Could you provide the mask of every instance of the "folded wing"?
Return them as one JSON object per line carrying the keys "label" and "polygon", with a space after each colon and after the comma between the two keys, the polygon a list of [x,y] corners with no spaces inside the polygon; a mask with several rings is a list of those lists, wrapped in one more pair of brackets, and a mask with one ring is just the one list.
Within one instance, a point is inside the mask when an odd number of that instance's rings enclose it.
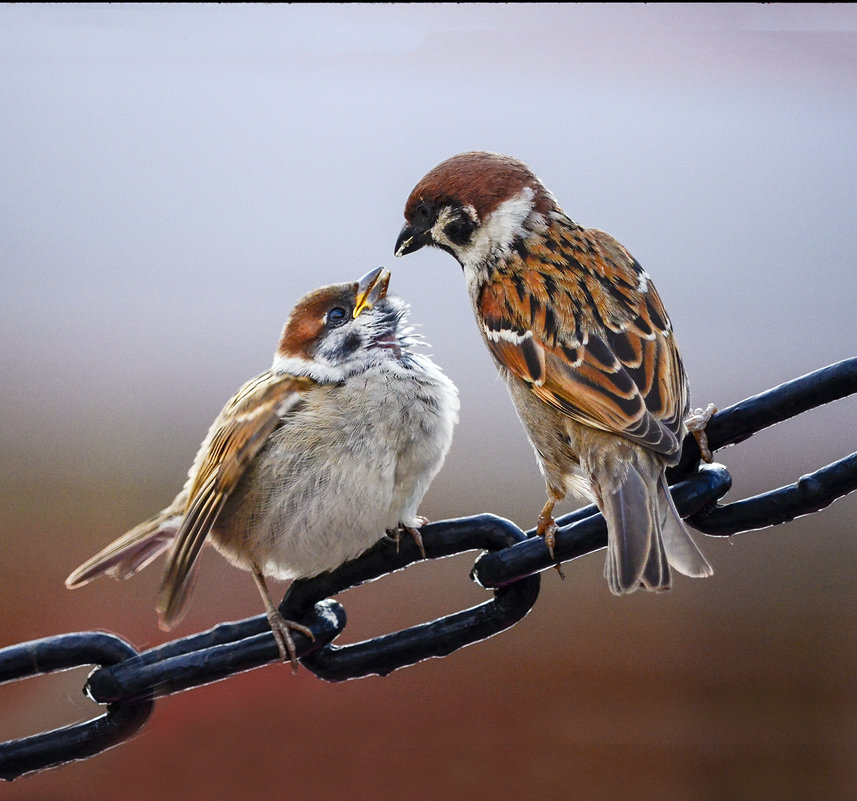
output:
{"label": "folded wing", "polygon": [[[683,421],[688,401],[685,376],[668,318],[656,290],[636,262],[613,239],[600,232],[578,231],[574,239],[564,240],[567,250],[550,254],[551,270],[543,269],[547,256],[531,253],[526,260],[526,269],[508,273],[499,272],[483,286],[479,300],[487,344],[498,362],[525,382],[539,398],[581,423],[628,438],[672,458],[679,453]],[[582,307],[592,312],[584,316]]]}
{"label": "folded wing", "polygon": [[169,555],[157,604],[161,625],[169,629],[180,617],[192,586],[200,550],[230,495],[236,488],[247,467],[262,447],[268,437],[280,423],[301,401],[303,392],[310,384],[309,379],[277,374],[268,371],[246,383],[223,410],[209,431],[201,461],[192,482],[182,522]]}

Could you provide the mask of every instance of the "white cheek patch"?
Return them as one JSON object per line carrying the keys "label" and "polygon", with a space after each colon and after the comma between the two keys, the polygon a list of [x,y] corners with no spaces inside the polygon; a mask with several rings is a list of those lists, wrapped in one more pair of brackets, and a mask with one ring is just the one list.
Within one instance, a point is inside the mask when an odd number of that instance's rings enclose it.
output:
{"label": "white cheek patch", "polygon": [[477,229],[472,242],[468,246],[457,248],[464,266],[475,270],[484,265],[492,255],[507,251],[515,240],[527,236],[529,232],[524,223],[532,215],[534,191],[531,187],[524,187],[516,196],[501,203],[483,222]]}
{"label": "white cheek patch", "polygon": [[439,215],[434,225],[431,229],[431,238],[434,242],[442,244],[447,244],[447,239],[444,232],[444,228],[449,221],[451,217],[448,209],[443,209]]}
{"label": "white cheek patch", "polygon": [[536,192],[530,187],[524,187],[517,196],[501,203],[493,213],[488,216],[482,228],[494,242],[508,247],[514,239],[527,234],[523,224],[533,209],[533,198]]}

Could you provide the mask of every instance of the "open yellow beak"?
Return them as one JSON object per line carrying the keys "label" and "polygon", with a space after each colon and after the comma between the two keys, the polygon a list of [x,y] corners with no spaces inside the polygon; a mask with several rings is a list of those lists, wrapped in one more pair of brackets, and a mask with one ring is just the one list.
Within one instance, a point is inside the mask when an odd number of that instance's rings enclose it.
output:
{"label": "open yellow beak", "polygon": [[365,310],[370,309],[380,300],[386,296],[388,286],[391,275],[389,271],[384,268],[376,268],[365,275],[357,282],[356,291],[356,300],[352,317],[356,318]]}

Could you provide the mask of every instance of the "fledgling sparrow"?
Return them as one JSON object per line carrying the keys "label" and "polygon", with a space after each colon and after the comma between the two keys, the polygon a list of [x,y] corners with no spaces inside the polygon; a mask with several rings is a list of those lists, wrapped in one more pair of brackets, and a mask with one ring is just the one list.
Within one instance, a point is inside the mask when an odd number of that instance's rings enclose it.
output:
{"label": "fledgling sparrow", "polygon": [[377,268],[356,282],[328,286],[309,293],[298,302],[283,329],[271,368],[244,384],[218,415],[199,449],[183,489],[166,509],[129,531],[74,571],[65,582],[69,588],[79,587],[102,574],[127,579],[169,548],[157,609],[162,628],[169,629],[181,617],[195,577],[200,549],[207,540],[235,566],[251,572],[262,596],[281,656],[296,665],[295,650],[289,630],[309,630],[282,617],[268,591],[264,578],[289,579],[316,576],[358,556],[387,533],[404,529],[414,533],[425,520],[417,516],[417,507],[446,457],[459,409],[457,388],[428,357],[415,351],[419,341],[406,324],[407,304],[387,294],[390,272]]}
{"label": "fledgling sparrow", "polygon": [[526,165],[505,155],[469,151],[442,162],[419,181],[406,202],[404,226],[394,247],[397,257],[430,245],[451,253],[462,267],[481,334],[503,376],[546,481],[548,499],[540,514],[538,528],[553,555],[554,534],[553,507],[569,493],[594,497],[608,524],[608,546],[605,575],[614,594],[630,593],[640,586],[657,591],[670,587],[670,565],[687,576],[708,576],[713,570],[690,537],[673,504],[665,478],[665,468],[678,461],[690,401],[687,380],[668,316],[650,278],[624,247],[607,233],[582,227],[567,217],[552,195]]}

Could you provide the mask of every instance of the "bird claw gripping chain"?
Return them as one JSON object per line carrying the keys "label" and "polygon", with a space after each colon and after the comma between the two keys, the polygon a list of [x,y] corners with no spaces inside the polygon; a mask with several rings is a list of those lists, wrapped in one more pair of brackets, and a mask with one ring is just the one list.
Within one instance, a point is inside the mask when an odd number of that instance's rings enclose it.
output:
{"label": "bird claw gripping chain", "polygon": [[[468,551],[481,551],[470,573],[474,581],[493,592],[493,598],[477,606],[394,633],[339,647],[332,642],[346,626],[345,609],[329,597],[406,567],[423,558],[414,539],[383,540],[356,559],[330,573],[292,583],[279,609],[284,615],[307,626],[315,639],[295,634],[295,643],[300,663],[327,682],[388,673],[431,657],[441,657],[509,628],[525,616],[538,599],[540,571],[607,546],[606,524],[593,505],[559,518],[553,561],[542,539],[501,518],[488,514],[429,524],[420,529],[427,559],[436,559]],[[236,673],[281,660],[264,614],[227,624],[140,653],[121,638],[100,632],[65,634],[0,648],[0,684],[82,665],[96,666],[86,681],[85,694],[106,708],[106,713],[90,721],[0,744],[0,777],[5,780],[95,755],[129,738],[144,725],[152,711],[154,699],[226,678]],[[723,505],[719,501],[731,488],[731,476],[721,464],[702,464],[696,439],[688,434],[680,463],[667,473],[677,509],[692,527],[709,535],[727,535],[780,524],[819,510],[857,488],[857,451],[779,489]],[[857,358],[851,358],[781,385],[716,413],[705,428],[711,451],[745,440],[760,430],[857,391]]]}

